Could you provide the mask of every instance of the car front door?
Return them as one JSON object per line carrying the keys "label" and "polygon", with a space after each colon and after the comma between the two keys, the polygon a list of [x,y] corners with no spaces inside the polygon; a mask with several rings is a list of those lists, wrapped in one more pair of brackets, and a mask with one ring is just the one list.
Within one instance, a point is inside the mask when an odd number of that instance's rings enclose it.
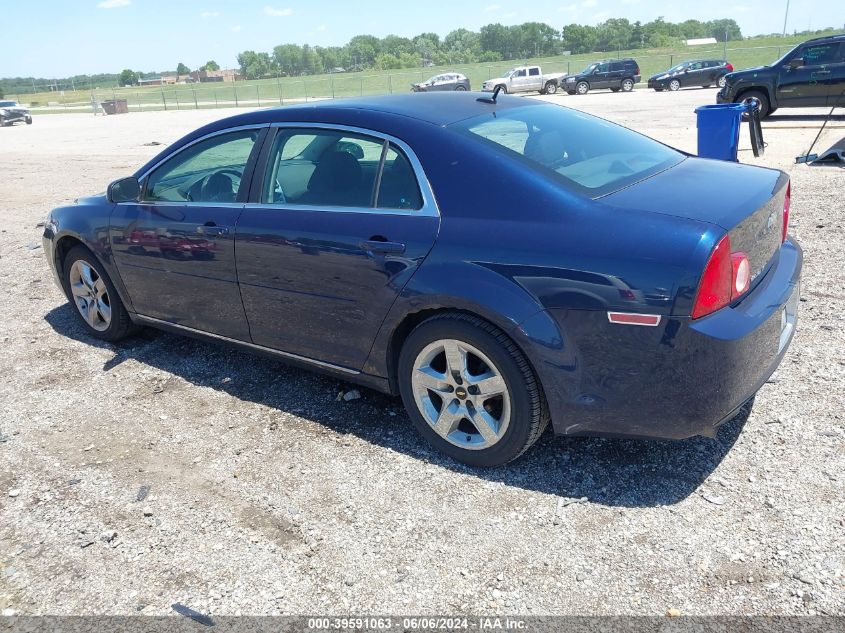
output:
{"label": "car front door", "polygon": [[700,86],[704,84],[703,77],[702,62],[694,62],[689,65],[681,76],[681,82],[683,86]]}
{"label": "car front door", "polygon": [[783,107],[806,106],[826,106],[833,90],[834,74],[837,61],[841,62],[840,50],[842,45],[839,41],[820,44],[812,44],[802,47],[790,60],[786,60],[787,65],[779,69],[779,84],[777,90],[778,105]]}
{"label": "car front door", "polygon": [[516,92],[524,91],[527,81],[527,69],[522,68],[517,70],[512,74],[511,79],[511,91]]}
{"label": "car front door", "polygon": [[257,155],[258,141],[266,129],[259,126],[216,134],[193,143],[155,167],[141,179],[142,193],[139,202],[117,203],[112,215],[109,233],[114,257],[135,309],[141,315],[202,331],[240,340],[249,341],[249,333],[237,281],[234,246],[235,229],[247,196],[253,163]]}
{"label": "car front door", "polygon": [[609,86],[610,63],[601,63],[596,66],[593,72],[590,82],[590,87],[593,89],[608,88]]}
{"label": "car front door", "polygon": [[361,370],[380,326],[395,299],[431,249],[439,227],[439,214],[418,160],[402,142],[379,134],[339,127],[298,124],[275,128],[273,137],[265,143],[263,176],[254,178],[252,197],[239,222],[236,240],[238,276],[253,343],[351,370]]}

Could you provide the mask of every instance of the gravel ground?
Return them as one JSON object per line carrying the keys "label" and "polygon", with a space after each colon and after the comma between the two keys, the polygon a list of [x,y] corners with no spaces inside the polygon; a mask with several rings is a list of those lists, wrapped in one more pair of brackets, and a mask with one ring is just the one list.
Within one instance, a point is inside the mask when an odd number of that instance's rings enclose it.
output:
{"label": "gravel ground", "polygon": [[[102,188],[160,150],[147,142],[169,143],[198,125],[233,111],[141,113],[118,117],[63,115],[37,117],[33,125],[0,130],[0,283],[5,290],[0,316],[0,611],[24,614],[169,614],[174,601],[211,614],[392,613],[651,614],[845,614],[845,404],[843,228],[845,170],[792,165],[794,157],[807,149],[820,124],[820,111],[779,112],[765,127],[768,153],[756,161],[744,150],[742,160],[786,169],[793,177],[792,233],[804,246],[806,258],[797,335],[781,368],[760,393],[747,423],[726,425],[717,438],[671,442],[560,438],[547,434],[523,459],[503,469],[476,471],[450,462],[433,452],[413,433],[399,401],[362,389],[358,400],[336,400],[350,385],[216,346],[149,330],[119,347],[87,339],[49,275],[36,226],[48,209]],[[545,97],[616,120],[690,152],[695,150],[694,105],[714,102],[712,89],[667,94],[647,92]],[[845,134],[842,115],[818,143],[823,150]]]}

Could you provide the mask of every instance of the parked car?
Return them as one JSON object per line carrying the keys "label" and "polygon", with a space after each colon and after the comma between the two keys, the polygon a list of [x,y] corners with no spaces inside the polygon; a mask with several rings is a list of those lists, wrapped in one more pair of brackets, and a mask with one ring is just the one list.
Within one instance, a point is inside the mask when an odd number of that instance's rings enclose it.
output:
{"label": "parked car", "polygon": [[32,124],[32,118],[29,110],[23,106],[19,105],[16,101],[4,100],[0,100],[0,126],[5,126],[10,125],[16,122],[24,122],[29,125]]}
{"label": "parked car", "polygon": [[464,91],[471,90],[470,81],[465,75],[454,72],[450,72],[433,76],[423,82],[411,84],[411,91],[416,92],[449,91]]}
{"label": "parked car", "polygon": [[726,75],[726,84],[717,96],[717,103],[740,102],[749,98],[756,99],[760,105],[761,116],[767,116],[781,107],[829,107],[845,104],[845,34],[808,40],[792,49],[771,65],[734,72]]}
{"label": "parked car", "polygon": [[594,89],[609,89],[614,92],[622,91],[630,92],[641,79],[639,66],[635,60],[631,58],[603,61],[591,64],[578,74],[566,76],[565,89],[571,95],[578,94],[582,95]]}
{"label": "parked car", "polygon": [[648,87],[658,91],[668,90],[675,91],[685,87],[709,87],[715,84],[722,88],[725,84],[725,76],[734,70],[733,66],[725,60],[689,60],[676,65],[668,70],[650,77],[648,81]]}
{"label": "parked car", "polygon": [[[549,421],[559,434],[606,434],[671,438],[714,434],[720,424],[750,407],[755,394],[781,362],[795,330],[802,251],[786,232],[790,198],[789,177],[777,170],[692,157],[622,127],[569,108],[502,95],[495,102],[466,92],[373,97],[258,110],[220,120],[194,131],[101,194],[49,212],[42,240],[48,263],[87,336],[115,342],[146,325],[256,351],[402,397],[414,427],[439,450],[470,465],[495,466],[518,457],[536,441]],[[163,249],[188,235],[203,240],[203,257],[164,257]],[[713,198],[712,182],[732,195]]]}
{"label": "parked car", "polygon": [[554,94],[561,85],[561,82],[567,73],[559,73],[543,74],[541,66],[519,66],[510,70],[501,77],[491,79],[483,82],[482,91],[493,92],[498,86],[504,94],[520,92],[537,91],[543,94]]}

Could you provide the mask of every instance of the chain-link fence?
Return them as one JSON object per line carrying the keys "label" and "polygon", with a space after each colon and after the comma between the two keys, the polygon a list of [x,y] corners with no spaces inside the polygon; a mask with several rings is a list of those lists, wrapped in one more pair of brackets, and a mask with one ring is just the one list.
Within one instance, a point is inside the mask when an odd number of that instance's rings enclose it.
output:
{"label": "chain-link fence", "polygon": [[[408,92],[412,84],[446,71],[461,72],[469,78],[473,89],[478,90],[484,81],[499,76],[522,61],[505,61],[489,64],[472,64],[418,69],[345,73],[300,77],[287,77],[247,81],[160,85],[102,89],[96,86],[81,90],[51,90],[47,92],[31,93],[32,88],[22,93],[15,93],[13,88],[7,90],[6,98],[29,104],[34,112],[99,112],[101,102],[114,99],[125,99],[130,112],[232,107],[261,107],[344,97]],[[704,49],[692,49],[655,55],[638,55],[636,51],[622,51],[617,55],[634,57],[639,64],[644,84],[648,77],[684,60],[705,58],[726,59],[739,69],[773,62],[791,47],[777,46],[730,48],[720,46]],[[530,60],[525,63],[540,64],[547,73],[575,73],[602,56],[595,55],[563,56]]]}

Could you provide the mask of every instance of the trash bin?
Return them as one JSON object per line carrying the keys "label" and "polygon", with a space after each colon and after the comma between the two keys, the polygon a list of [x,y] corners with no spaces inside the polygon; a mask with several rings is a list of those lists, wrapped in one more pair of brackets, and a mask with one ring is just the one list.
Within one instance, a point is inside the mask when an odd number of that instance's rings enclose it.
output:
{"label": "trash bin", "polygon": [[753,106],[745,103],[726,103],[701,106],[694,111],[697,115],[698,155],[700,157],[732,161],[736,162],[739,140],[740,127],[743,114],[748,113]]}
{"label": "trash bin", "polygon": [[128,113],[128,104],[126,99],[114,99],[112,100],[107,100],[102,102],[101,105],[106,115],[121,114]]}

